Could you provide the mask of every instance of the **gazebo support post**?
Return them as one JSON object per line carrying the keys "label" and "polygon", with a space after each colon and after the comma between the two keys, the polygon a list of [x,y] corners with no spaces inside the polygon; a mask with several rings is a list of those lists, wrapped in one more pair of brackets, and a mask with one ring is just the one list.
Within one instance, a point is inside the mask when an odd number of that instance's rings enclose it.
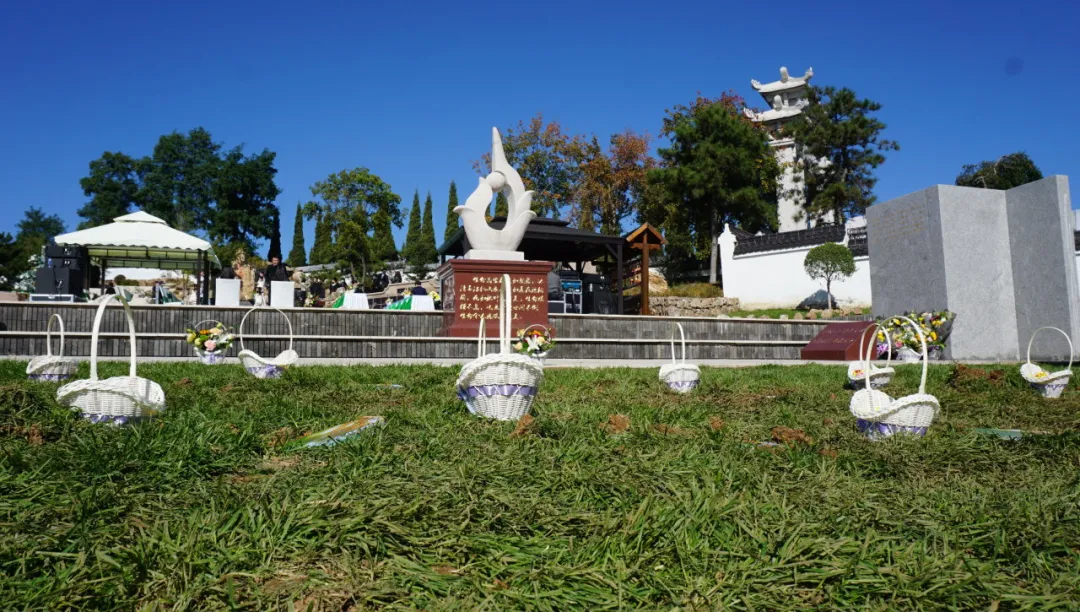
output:
{"label": "gazebo support post", "polygon": [[203,283],[202,292],[202,305],[209,305],[210,301],[210,268],[209,259],[207,253],[202,251],[203,268],[202,285]]}

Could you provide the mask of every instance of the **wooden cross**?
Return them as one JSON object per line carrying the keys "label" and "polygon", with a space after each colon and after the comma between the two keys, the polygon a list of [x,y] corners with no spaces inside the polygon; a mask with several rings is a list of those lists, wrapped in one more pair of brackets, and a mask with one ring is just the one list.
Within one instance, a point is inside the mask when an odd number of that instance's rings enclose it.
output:
{"label": "wooden cross", "polygon": [[649,262],[650,252],[661,249],[666,242],[662,234],[647,222],[629,234],[626,239],[632,249],[639,249],[642,253],[641,280],[641,315],[650,315],[649,302]]}

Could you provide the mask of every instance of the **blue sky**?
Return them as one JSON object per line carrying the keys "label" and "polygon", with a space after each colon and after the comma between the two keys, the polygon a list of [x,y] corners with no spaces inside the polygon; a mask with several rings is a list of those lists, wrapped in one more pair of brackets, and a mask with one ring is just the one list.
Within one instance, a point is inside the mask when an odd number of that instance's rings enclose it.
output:
{"label": "blue sky", "polygon": [[[730,88],[763,107],[748,81],[774,81],[782,64],[795,76],[813,65],[816,84],[846,86],[882,104],[887,136],[902,145],[878,171],[880,202],[938,183],[951,183],[962,165],[1025,149],[1046,174],[1080,175],[1080,77],[1079,9],[1072,3],[917,2],[872,4],[864,2],[545,2],[541,3],[353,2],[111,2],[6,2],[0,4],[0,229],[11,232],[27,206],[59,214],[72,230],[79,221],[75,211],[86,200],[78,184],[90,161],[109,149],[145,156],[161,134],[204,126],[224,145],[276,151],[284,251],[290,249],[295,203],[309,199],[310,184],[346,167],[366,166],[392,185],[407,206],[415,189],[433,192],[437,236],[441,237],[449,182],[456,179],[462,200],[477,182],[470,163],[490,147],[490,128],[511,126],[540,112],[572,132],[606,136],[630,128],[657,133],[665,108],[690,101],[698,91],[713,97]],[[305,244],[310,249],[314,228],[308,223]]]}

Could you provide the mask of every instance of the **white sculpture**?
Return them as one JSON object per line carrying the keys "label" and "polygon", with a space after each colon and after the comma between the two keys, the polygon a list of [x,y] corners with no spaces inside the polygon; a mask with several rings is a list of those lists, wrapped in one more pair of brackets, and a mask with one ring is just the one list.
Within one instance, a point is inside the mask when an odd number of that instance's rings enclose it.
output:
{"label": "white sculpture", "polygon": [[[480,178],[478,187],[467,199],[464,205],[453,209],[461,218],[470,248],[463,256],[468,259],[524,260],[524,253],[517,251],[528,225],[536,215],[531,209],[532,191],[525,191],[521,177],[507,162],[498,129],[492,128],[492,144],[491,173],[486,177]],[[503,228],[495,229],[488,225],[486,215],[493,195],[502,191],[506,196],[508,204],[508,214]]]}

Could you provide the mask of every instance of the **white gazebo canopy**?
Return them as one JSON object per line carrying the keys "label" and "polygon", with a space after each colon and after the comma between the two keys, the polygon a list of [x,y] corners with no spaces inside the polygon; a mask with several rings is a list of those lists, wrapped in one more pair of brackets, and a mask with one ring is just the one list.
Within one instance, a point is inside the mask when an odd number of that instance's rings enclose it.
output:
{"label": "white gazebo canopy", "polygon": [[62,246],[79,246],[87,248],[90,257],[99,260],[102,266],[132,268],[149,268],[165,270],[180,270],[201,271],[207,261],[220,268],[220,263],[209,242],[170,227],[161,219],[142,211],[116,217],[113,223],[56,236],[55,243]]}

